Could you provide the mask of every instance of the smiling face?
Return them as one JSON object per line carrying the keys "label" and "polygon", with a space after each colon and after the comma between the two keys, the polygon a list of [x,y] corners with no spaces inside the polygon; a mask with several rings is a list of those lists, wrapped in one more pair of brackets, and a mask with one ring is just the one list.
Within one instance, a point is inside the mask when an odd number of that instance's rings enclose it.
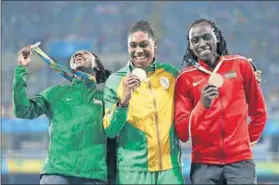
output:
{"label": "smiling face", "polygon": [[155,56],[156,41],[153,40],[148,34],[141,31],[139,31],[129,35],[128,42],[128,51],[130,55],[131,60],[136,67],[143,68],[145,69],[146,68],[151,64]]}
{"label": "smiling face", "polygon": [[214,59],[217,54],[217,44],[219,40],[214,31],[214,30],[210,24],[205,22],[202,22],[192,27],[189,32],[189,36],[190,48],[193,52],[198,58],[199,59],[205,61],[210,61],[214,60]]}
{"label": "smiling face", "polygon": [[83,50],[79,50],[81,51],[77,51],[71,58],[70,63],[70,67],[75,70],[79,70],[84,72],[88,72],[88,70],[93,68],[96,64],[95,63],[95,58],[91,52]]}

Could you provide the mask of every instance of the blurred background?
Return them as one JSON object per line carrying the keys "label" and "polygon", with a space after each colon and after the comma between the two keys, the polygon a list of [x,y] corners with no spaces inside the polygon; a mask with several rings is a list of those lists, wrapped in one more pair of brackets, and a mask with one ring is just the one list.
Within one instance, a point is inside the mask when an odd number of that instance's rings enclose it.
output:
{"label": "blurred background", "polygon": [[[252,57],[258,68],[263,71],[261,85],[266,99],[268,110],[268,121],[261,140],[253,148],[258,178],[258,183],[279,183],[279,159],[278,155],[279,135],[279,87],[278,83],[279,75],[279,2],[257,1],[258,2],[249,1],[243,2],[239,1],[219,2],[204,1],[200,2],[179,2],[155,1],[151,2],[83,1],[37,1],[2,1],[2,35],[1,52],[2,62],[1,66],[2,100],[1,108],[2,112],[2,138],[1,142],[2,156],[2,183],[19,184],[38,184],[40,171],[42,167],[48,143],[48,121],[45,116],[32,120],[16,119],[12,112],[12,90],[13,72],[16,65],[17,53],[23,46],[38,42],[42,42],[41,48],[56,62],[67,65],[70,56],[78,49],[85,49],[93,51],[100,57],[108,69],[115,71],[124,66],[128,62],[127,45],[127,37],[129,30],[134,22],[143,19],[151,21],[158,37],[158,48],[157,55],[159,60],[172,64],[180,68],[182,60],[186,47],[186,36],[189,25],[196,19],[202,17],[214,20],[220,27],[228,43],[229,52],[243,55],[247,57]],[[33,59],[29,68],[28,83],[28,92],[31,96],[50,86],[68,82],[52,70],[34,53]],[[182,144],[183,148],[184,171],[185,177],[188,181],[190,165],[190,143]]]}

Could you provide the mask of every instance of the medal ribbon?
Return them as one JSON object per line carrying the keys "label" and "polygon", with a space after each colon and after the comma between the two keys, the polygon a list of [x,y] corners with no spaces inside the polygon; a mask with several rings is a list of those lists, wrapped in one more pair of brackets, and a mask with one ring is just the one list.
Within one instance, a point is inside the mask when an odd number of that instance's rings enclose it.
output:
{"label": "medal ribbon", "polygon": [[59,64],[55,62],[48,56],[38,47],[37,46],[34,50],[43,60],[46,63],[55,71],[59,73],[62,76],[68,80],[71,81],[72,81],[74,77],[75,79],[74,75],[78,76],[82,79],[86,81],[96,81],[96,80],[95,76],[91,75],[81,71],[75,70],[69,68]]}
{"label": "medal ribbon", "polygon": [[197,69],[211,75],[211,74],[216,73],[217,73],[217,72],[221,66],[223,62],[223,60],[221,60],[217,65],[213,71],[213,72],[210,71],[205,68],[199,64],[197,63],[194,65]]}

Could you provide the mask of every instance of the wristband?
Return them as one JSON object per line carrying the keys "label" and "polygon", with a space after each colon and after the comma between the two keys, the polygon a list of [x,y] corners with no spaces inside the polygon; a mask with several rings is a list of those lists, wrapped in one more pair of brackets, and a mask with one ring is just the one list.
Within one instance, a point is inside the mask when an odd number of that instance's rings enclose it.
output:
{"label": "wristband", "polygon": [[128,104],[121,104],[120,101],[117,103],[117,107],[122,107],[120,108],[124,107],[128,107]]}

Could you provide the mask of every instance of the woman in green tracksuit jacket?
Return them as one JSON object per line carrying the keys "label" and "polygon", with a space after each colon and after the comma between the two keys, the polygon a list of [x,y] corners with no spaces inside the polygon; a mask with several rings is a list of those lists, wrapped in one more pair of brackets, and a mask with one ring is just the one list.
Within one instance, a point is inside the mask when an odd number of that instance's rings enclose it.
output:
{"label": "woman in green tracksuit jacket", "polygon": [[[20,53],[18,59],[18,65],[15,70],[15,76],[13,86],[13,98],[14,112],[16,117],[26,119],[33,119],[44,114],[49,118],[49,133],[50,139],[45,163],[41,173],[41,184],[103,184],[107,181],[106,142],[106,138],[102,123],[104,109],[103,108],[103,91],[96,88],[96,80],[91,80],[85,81],[81,79],[73,78],[71,85],[59,85],[51,87],[43,91],[32,98],[28,98],[27,93],[26,77],[28,73],[27,67],[31,60],[30,57],[31,52],[30,47],[25,47]],[[95,74],[97,83],[102,83],[106,80],[108,73],[104,68],[98,57],[92,53],[87,51],[78,51],[71,59],[71,68],[85,72],[89,74]]]}

